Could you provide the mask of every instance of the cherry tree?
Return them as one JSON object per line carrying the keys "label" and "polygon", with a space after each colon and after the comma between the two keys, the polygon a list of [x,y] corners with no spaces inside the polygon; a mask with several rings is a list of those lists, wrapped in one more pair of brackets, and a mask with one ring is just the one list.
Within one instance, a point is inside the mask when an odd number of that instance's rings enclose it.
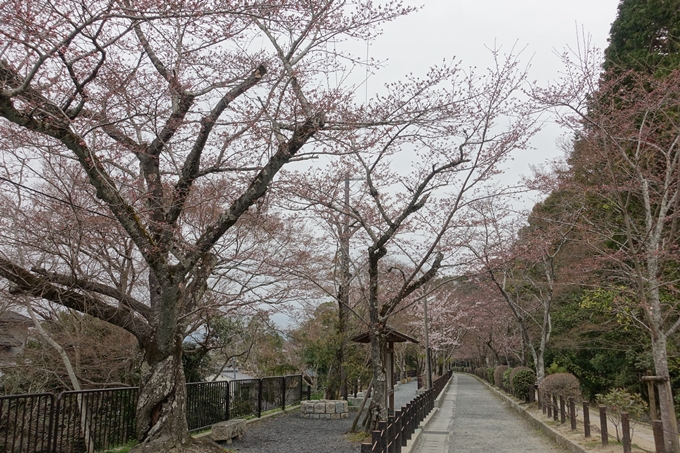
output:
{"label": "cherry tree", "polygon": [[486,200],[475,205],[477,224],[473,227],[467,248],[476,260],[479,271],[487,276],[491,284],[506,303],[518,324],[524,349],[529,349],[536,369],[537,382],[541,382],[545,376],[545,356],[552,332],[551,310],[557,295],[565,285],[560,278],[560,260],[564,254],[565,247],[574,228],[573,220],[542,217],[542,204],[537,204],[526,223],[511,210],[496,200]]}
{"label": "cherry tree", "polygon": [[583,208],[579,224],[586,242],[603,261],[602,270],[621,300],[636,301],[626,312],[649,332],[656,375],[662,379],[658,386],[660,410],[667,452],[680,452],[668,363],[668,338],[680,329],[679,309],[677,298],[677,232],[680,198],[679,172],[680,166],[680,125],[677,116],[680,74],[676,69],[661,77],[643,72],[621,71],[601,73],[599,59],[596,52],[588,50],[575,58],[565,58],[566,71],[564,77],[552,86],[536,93],[543,103],[554,109],[563,123],[575,131],[577,139],[569,159],[569,178],[564,181],[567,189],[582,195],[578,200]]}
{"label": "cherry tree", "polygon": [[351,86],[328,87],[325,75],[350,68],[356,60],[346,53],[329,51],[331,44],[347,39],[367,39],[376,36],[379,24],[411,11],[396,2],[380,5],[365,1],[197,2],[96,1],[85,3],[65,0],[49,3],[30,1],[6,1],[0,9],[0,91],[0,142],[2,147],[3,209],[14,217],[3,218],[3,234],[6,239],[0,252],[0,276],[9,283],[11,292],[40,300],[47,300],[120,326],[136,337],[144,353],[137,413],[137,451],[222,451],[216,446],[194,440],[188,434],[185,416],[185,384],[181,363],[182,341],[211,284],[216,267],[225,264],[223,240],[249,210],[257,210],[269,186],[284,165],[302,156],[304,146],[346,133],[328,126],[342,121],[355,89]]}
{"label": "cherry tree", "polygon": [[[323,211],[329,210],[349,216],[349,224],[357,230],[352,237],[352,247],[363,251],[354,255],[355,268],[362,271],[355,279],[366,314],[362,319],[370,334],[371,361],[374,379],[374,420],[386,419],[388,391],[383,353],[391,318],[415,302],[421,296],[416,292],[435,277],[460,246],[454,233],[462,221],[467,208],[473,200],[493,196],[497,193],[481,190],[501,169],[501,165],[511,152],[524,148],[534,129],[534,123],[527,105],[521,104],[515,96],[525,79],[515,58],[494,53],[495,65],[485,73],[465,72],[455,65],[434,67],[423,77],[410,76],[404,81],[386,85],[384,92],[356,113],[355,121],[368,126],[337,141],[333,146],[345,154],[345,158],[327,170],[304,175],[307,182],[301,204]],[[357,180],[347,200],[339,183],[347,174]]]}

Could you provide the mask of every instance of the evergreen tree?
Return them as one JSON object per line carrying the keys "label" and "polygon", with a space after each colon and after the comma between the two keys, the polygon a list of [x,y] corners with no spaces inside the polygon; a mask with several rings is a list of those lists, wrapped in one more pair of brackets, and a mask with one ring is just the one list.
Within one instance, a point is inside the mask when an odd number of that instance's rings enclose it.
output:
{"label": "evergreen tree", "polygon": [[605,71],[612,71],[616,73],[628,70],[647,71],[653,74],[664,74],[673,69],[677,68],[680,62],[680,0],[623,0],[619,3],[617,18],[613,23],[610,32],[609,45],[605,52],[606,61],[604,65]]}

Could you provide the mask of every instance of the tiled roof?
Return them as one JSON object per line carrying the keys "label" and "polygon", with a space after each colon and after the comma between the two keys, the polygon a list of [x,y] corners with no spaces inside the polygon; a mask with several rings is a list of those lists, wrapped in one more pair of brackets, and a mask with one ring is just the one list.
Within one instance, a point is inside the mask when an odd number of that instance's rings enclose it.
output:
{"label": "tiled roof", "polygon": [[0,333],[0,347],[17,347],[22,346],[23,343],[12,335],[4,333]]}
{"label": "tiled roof", "polygon": [[32,320],[30,318],[15,312],[7,310],[0,314],[0,323],[5,324],[23,324],[28,325],[32,324]]}

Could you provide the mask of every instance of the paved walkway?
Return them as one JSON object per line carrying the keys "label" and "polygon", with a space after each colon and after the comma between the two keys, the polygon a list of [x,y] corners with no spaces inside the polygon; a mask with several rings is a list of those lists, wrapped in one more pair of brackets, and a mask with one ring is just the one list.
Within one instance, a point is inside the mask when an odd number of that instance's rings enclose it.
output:
{"label": "paved walkway", "polygon": [[456,373],[444,396],[440,401],[440,409],[433,416],[410,451],[416,453],[547,453],[561,453],[566,452],[514,413],[494,395],[488,388],[471,376]]}

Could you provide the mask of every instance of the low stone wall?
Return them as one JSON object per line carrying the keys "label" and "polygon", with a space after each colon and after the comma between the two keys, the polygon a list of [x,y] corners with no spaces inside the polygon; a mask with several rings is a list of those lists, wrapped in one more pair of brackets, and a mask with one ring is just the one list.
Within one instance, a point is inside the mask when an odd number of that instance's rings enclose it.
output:
{"label": "low stone wall", "polygon": [[302,401],[300,412],[302,418],[323,419],[340,419],[348,417],[348,405],[347,401],[329,400],[319,400],[315,401]]}

